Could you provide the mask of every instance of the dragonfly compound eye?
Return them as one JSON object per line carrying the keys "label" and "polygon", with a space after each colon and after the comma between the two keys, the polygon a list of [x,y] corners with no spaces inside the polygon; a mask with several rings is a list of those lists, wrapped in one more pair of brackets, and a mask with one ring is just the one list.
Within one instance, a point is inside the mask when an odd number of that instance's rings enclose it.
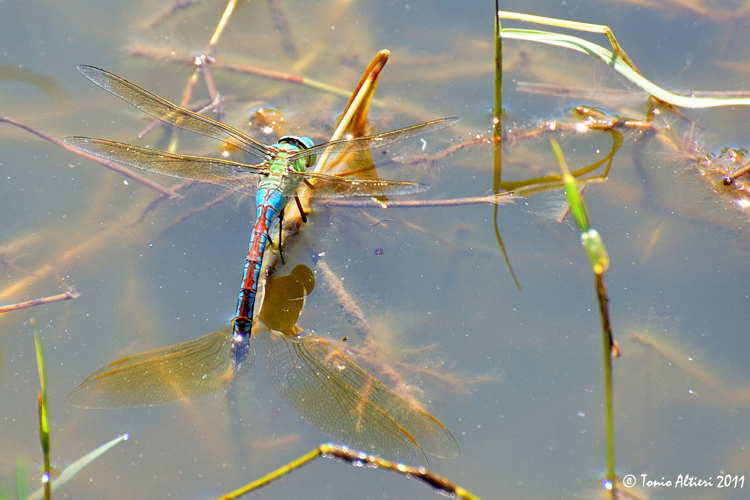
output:
{"label": "dragonfly compound eye", "polygon": [[[287,144],[302,150],[308,149],[314,146],[314,142],[309,137],[295,136],[290,135],[281,137],[278,142],[281,144]],[[315,163],[317,155],[310,155],[302,160],[305,164],[305,169],[309,167]]]}

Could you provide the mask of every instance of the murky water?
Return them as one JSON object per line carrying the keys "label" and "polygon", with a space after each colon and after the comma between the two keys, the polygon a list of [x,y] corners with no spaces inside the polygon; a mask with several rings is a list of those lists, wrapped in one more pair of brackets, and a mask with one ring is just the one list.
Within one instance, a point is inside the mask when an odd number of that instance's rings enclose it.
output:
{"label": "murky water", "polygon": [[[252,219],[252,200],[235,196],[170,228],[176,219],[221,195],[220,188],[198,186],[184,190],[185,202],[165,201],[141,218],[156,194],[147,188],[8,125],[0,127],[0,301],[6,304],[60,293],[75,285],[80,299],[0,315],[0,485],[12,486],[16,458],[40,461],[35,396],[38,384],[29,317],[40,325],[47,356],[54,465],[61,468],[122,431],[133,436],[87,468],[57,495],[74,498],[211,497],[230,491],[328,440],[299,418],[274,391],[266,373],[262,345],[255,366],[227,392],[161,407],[87,411],[65,405],[65,396],[93,370],[124,355],[194,338],[222,327],[232,317]],[[359,307],[414,396],[453,433],[462,450],[455,460],[430,459],[430,468],[484,498],[552,498],[597,497],[605,468],[600,323],[590,268],[572,221],[555,222],[564,202],[561,193],[542,193],[499,208],[499,228],[523,292],[517,290],[495,238],[490,205],[403,209],[319,208],[288,254],[282,273],[300,263],[313,267],[309,249],[321,253]],[[729,200],[713,193],[697,171],[666,145],[626,131],[606,182],[590,185],[585,192],[592,223],[604,237],[612,264],[606,275],[615,336],[624,352],[614,371],[618,474],[676,481],[680,473],[714,480],[710,488],[646,487],[637,492],[647,498],[745,499],[745,490],[716,488],[718,474],[750,475],[748,420],[748,220]],[[370,115],[375,133],[439,117],[460,116],[458,126],[388,150],[395,157],[435,153],[490,131],[493,81],[492,7],[478,2],[326,2],[317,4],[281,2],[290,31],[275,27],[267,2],[240,3],[213,53],[218,63],[238,62],[296,74],[350,91],[376,50],[391,51]],[[222,3],[206,2],[163,19],[158,16],[171,2],[0,2],[0,66],[24,70],[0,72],[0,113],[58,136],[83,135],[133,142],[147,123],[135,110],[88,82],[75,68],[78,63],[103,67],[171,100],[179,101],[192,68],[176,61],[203,51],[222,12]],[[744,17],[725,14],[720,7],[636,6],[623,2],[567,2],[504,3],[504,9],[609,25],[643,74],[666,88],[691,90],[739,90],[746,87]],[[563,119],[574,105],[597,105],[613,115],[643,118],[649,103],[642,96],[623,104],[602,104],[598,97],[566,99],[515,91],[518,81],[588,88],[629,88],[604,65],[585,56],[523,42],[507,42],[505,60],[505,126],[531,130],[548,119]],[[280,108],[288,124],[286,133],[303,133],[324,142],[347,100],[310,87],[216,69],[214,75],[231,125],[242,126],[259,106]],[[397,475],[321,460],[254,494],[266,498],[432,498],[428,487]],[[484,195],[492,188],[492,150],[487,146],[471,146],[429,165],[387,167],[380,177],[430,183],[425,200]],[[710,151],[747,145],[747,108],[684,111],[698,125],[701,146]],[[558,171],[545,138],[522,140],[504,150],[504,180],[524,179]],[[299,325],[322,336],[357,338],[320,277]],[[557,136],[573,169],[594,162],[609,151],[611,136],[590,132]],[[211,144],[182,136],[182,151],[207,151]],[[690,131],[690,123],[670,115],[676,138]],[[158,132],[139,143],[163,147]],[[159,50],[175,55],[158,59],[141,56]],[[605,36],[586,36],[605,46]]]}

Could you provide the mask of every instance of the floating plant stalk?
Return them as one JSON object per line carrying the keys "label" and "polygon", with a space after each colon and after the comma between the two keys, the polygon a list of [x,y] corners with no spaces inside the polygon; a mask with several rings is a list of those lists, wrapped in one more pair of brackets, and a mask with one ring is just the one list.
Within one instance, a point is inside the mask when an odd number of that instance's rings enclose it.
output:
{"label": "floating plant stalk", "polygon": [[[492,120],[493,126],[493,194],[498,195],[504,188],[502,182],[502,67],[502,43],[500,19],[498,15],[499,2],[496,0],[493,14],[494,20],[495,71],[493,116]],[[496,239],[512,278],[519,291],[521,287],[513,269],[500,233],[498,223],[498,207],[496,204],[493,208],[493,221]]]}
{"label": "floating plant stalk", "polygon": [[601,46],[578,37],[557,33],[537,30],[517,29],[501,29],[501,38],[531,41],[561,47],[587,54],[599,59],[604,62],[627,79],[659,100],[678,107],[693,108],[705,108],[723,106],[750,105],[750,97],[706,97],[684,96],[666,90],[643,77],[616,41],[613,33],[608,26],[591,24],[511,12],[499,11],[499,17],[566,28],[575,30],[606,34],[615,51],[610,51]]}
{"label": "floating plant stalk", "polygon": [[446,479],[423,468],[410,467],[403,464],[384,460],[377,456],[369,455],[346,447],[329,443],[324,444],[268,474],[242,487],[215,499],[216,500],[233,500],[254,491],[307,464],[320,457],[335,458],[359,467],[366,466],[372,468],[387,469],[413,479],[420,480],[433,487],[436,491],[449,497],[467,500],[481,500],[479,497]]}
{"label": "floating plant stalk", "polygon": [[603,360],[605,403],[606,448],[607,464],[605,487],[609,492],[610,499],[614,500],[616,483],[613,398],[612,377],[612,356],[619,357],[619,348],[613,338],[609,319],[607,289],[604,280],[604,273],[609,264],[608,254],[599,233],[589,225],[587,210],[575,179],[569,172],[562,152],[557,142],[551,137],[550,142],[555,155],[563,173],[563,181],[571,212],[581,230],[581,241],[590,260],[595,277],[595,287],[599,303],[602,322]]}

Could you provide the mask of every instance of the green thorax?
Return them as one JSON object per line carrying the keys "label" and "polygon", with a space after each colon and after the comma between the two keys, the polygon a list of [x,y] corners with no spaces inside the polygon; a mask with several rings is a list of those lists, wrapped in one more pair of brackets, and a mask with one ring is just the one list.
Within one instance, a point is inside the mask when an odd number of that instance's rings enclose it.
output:
{"label": "green thorax", "polygon": [[316,157],[313,155],[297,159],[290,162],[289,157],[300,151],[308,148],[313,145],[312,139],[306,137],[286,136],[280,139],[278,143],[271,146],[270,149],[274,150],[275,154],[267,161],[265,165],[269,172],[267,177],[260,182],[259,187],[263,187],[269,189],[279,189],[282,184],[283,179],[288,172],[303,172],[311,165],[315,162]]}

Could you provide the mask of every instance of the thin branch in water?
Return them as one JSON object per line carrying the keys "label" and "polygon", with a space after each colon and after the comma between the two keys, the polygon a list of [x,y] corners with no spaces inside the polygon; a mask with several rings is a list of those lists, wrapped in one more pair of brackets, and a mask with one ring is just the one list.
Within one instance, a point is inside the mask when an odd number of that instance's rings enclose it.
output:
{"label": "thin branch in water", "polygon": [[429,471],[424,468],[415,468],[398,463],[384,460],[376,456],[352,450],[347,447],[329,443],[322,445],[308,453],[268,474],[240,488],[215,499],[216,500],[232,500],[243,496],[272,482],[320,457],[331,458],[336,458],[352,465],[360,467],[364,466],[389,470],[413,479],[419,480],[433,487],[437,492],[453,498],[468,500],[482,500],[475,495],[445,478]]}
{"label": "thin branch in water", "polygon": [[200,1],[198,0],[174,0],[172,5],[166,8],[161,12],[155,15],[152,19],[141,24],[140,28],[144,30],[152,29],[158,25],[168,20],[180,10],[187,10]]}
{"label": "thin branch in water", "polygon": [[[514,203],[516,196],[508,193],[500,193],[474,197],[459,198],[438,200],[408,200],[388,201],[386,205],[388,207],[410,208],[431,207],[441,207],[485,204],[500,205]],[[341,207],[375,207],[382,208],[383,204],[379,201],[367,200],[320,199],[315,201],[321,205]]]}
{"label": "thin branch in water", "polygon": [[143,176],[136,173],[120,164],[76,149],[62,141],[40,130],[7,117],[0,116],[0,123],[4,122],[16,127],[27,131],[64,149],[102,165],[150,188],[164,195],[177,200],[182,200],[185,198],[173,190],[165,187]]}
{"label": "thin branch in water", "polygon": [[267,0],[268,5],[273,19],[275,29],[280,35],[282,39],[283,50],[288,57],[294,60],[298,59],[298,52],[294,40],[291,29],[281,4],[281,0]]}
{"label": "thin branch in water", "polygon": [[214,108],[215,119],[218,121],[223,121],[224,116],[222,102],[210,69],[208,65],[216,60],[205,55],[198,56],[195,63],[203,77],[209,97],[211,101],[209,107]]}
{"label": "thin branch in water", "polygon": [[[191,102],[193,91],[200,77],[203,76],[204,81],[212,102],[218,102],[218,94],[214,85],[212,76],[206,67],[209,62],[214,62],[211,53],[217,44],[227,25],[236,5],[236,0],[229,0],[223,14],[218,23],[205,49],[198,56],[193,56],[190,62],[196,68],[188,79],[183,94],[180,106],[184,108]],[[176,145],[177,130],[172,128],[172,140],[169,149],[170,152],[174,152]],[[220,107],[217,112],[218,118],[222,117]]]}
{"label": "thin branch in water", "polygon": [[[349,98],[351,92],[315,80],[273,69],[248,64],[224,58],[213,63],[213,69],[227,71],[240,74],[257,76],[285,82],[309,86],[339,96]],[[128,54],[137,57],[166,61],[182,64],[194,65],[195,57],[192,53],[170,49],[141,44],[129,46],[126,50]],[[381,100],[373,99],[371,103],[384,108],[385,103]]]}
{"label": "thin branch in water", "polygon": [[77,299],[81,294],[71,287],[64,293],[60,294],[14,304],[0,307],[0,314],[14,311],[35,306],[42,305],[67,300]]}
{"label": "thin branch in water", "polygon": [[[163,196],[155,198],[145,207],[141,213],[130,225],[132,227],[143,221],[148,214],[156,209],[158,205],[162,202],[167,198]],[[180,191],[185,188],[195,184],[197,181],[184,180],[173,187],[173,191]]]}
{"label": "thin branch in water", "polygon": [[0,264],[16,271],[29,276],[38,277],[32,272],[21,268],[15,265],[13,261],[23,256],[17,256],[11,259],[5,258],[8,252],[4,252],[0,247]]}
{"label": "thin branch in water", "polygon": [[167,226],[152,240],[154,242],[158,240],[174,227],[195,215],[209,209],[223,201],[231,196],[235,195],[234,191],[225,190],[217,197],[200,207],[183,212],[179,217]]}

